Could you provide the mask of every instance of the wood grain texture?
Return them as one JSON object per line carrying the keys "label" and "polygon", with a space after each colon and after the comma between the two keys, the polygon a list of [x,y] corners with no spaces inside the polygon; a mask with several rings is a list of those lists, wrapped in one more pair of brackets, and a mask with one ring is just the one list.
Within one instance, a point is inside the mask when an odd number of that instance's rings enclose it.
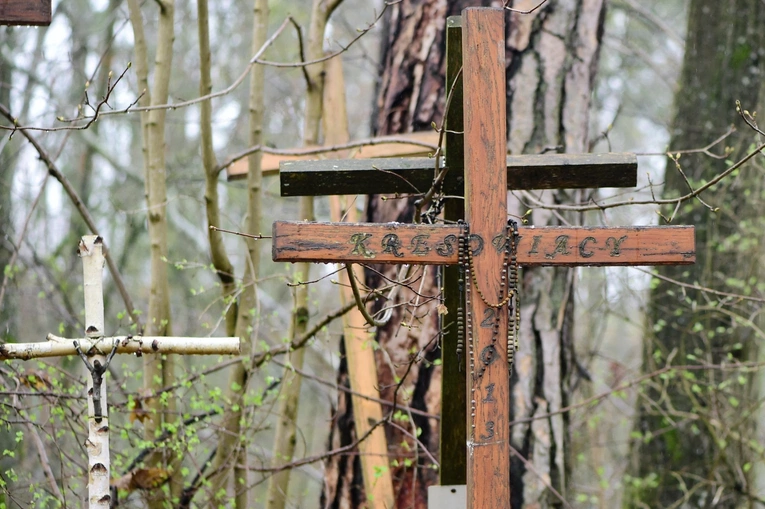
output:
{"label": "wood grain texture", "polygon": [[[320,223],[277,221],[273,227],[272,257],[274,261],[297,262],[336,262],[448,265],[457,264],[456,239],[460,230],[455,226],[433,225],[350,223]],[[681,265],[692,264],[695,260],[694,228],[689,226],[649,227],[521,227],[517,261],[524,266],[643,266],[677,264]],[[491,238],[483,239],[483,249],[496,250]],[[475,237],[471,243],[474,250],[478,249],[481,242]]]}
{"label": "wood grain texture", "polygon": [[[485,249],[473,254],[472,300],[467,306],[467,314],[472,312],[473,320],[467,320],[466,331],[473,330],[473,346],[466,337],[466,350],[470,355],[471,345],[474,366],[467,376],[467,407],[468,412],[467,433],[467,507],[473,509],[493,507],[510,507],[510,461],[509,432],[510,400],[506,340],[507,322],[507,306],[492,310],[479,296],[479,291],[491,302],[501,302],[501,275],[504,257],[504,242],[499,249]],[[465,214],[471,233],[488,239],[505,232],[507,218],[506,124],[504,13],[503,9],[468,8],[463,11],[463,59],[465,198]],[[493,323],[488,327],[479,326],[484,316],[493,311],[499,316],[498,332],[494,334]]]}
{"label": "wood grain texture", "polygon": [[[435,161],[428,157],[413,158],[384,158],[357,160],[282,161],[280,172],[281,196],[353,194],[423,193],[428,190],[433,180]],[[513,189],[599,188],[606,187],[635,187],[637,180],[637,159],[635,154],[608,153],[604,154],[549,154],[510,156],[506,158],[508,188]],[[464,189],[464,177],[458,166],[448,173],[444,182],[444,189],[447,194],[463,195]]]}
{"label": "wood grain texture", "polygon": [[46,26],[51,24],[51,0],[0,0],[0,25],[29,25]]}

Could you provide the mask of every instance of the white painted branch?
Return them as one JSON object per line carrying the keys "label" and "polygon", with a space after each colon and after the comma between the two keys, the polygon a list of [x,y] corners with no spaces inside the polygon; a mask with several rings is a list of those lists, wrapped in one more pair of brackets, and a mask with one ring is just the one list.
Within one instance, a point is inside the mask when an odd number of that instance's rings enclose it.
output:
{"label": "white painted branch", "polygon": [[[88,439],[85,444],[88,452],[88,496],[90,509],[109,509],[111,505],[109,480],[110,476],[109,424],[107,402],[106,383],[101,383],[98,389],[100,400],[100,416],[96,416],[94,400],[93,377],[89,371],[87,377],[88,409]],[[96,341],[102,337],[104,332],[104,311],[102,281],[102,274],[104,263],[101,236],[83,236],[78,249],[83,265],[83,276],[86,335]],[[91,370],[93,366],[104,366],[107,358],[97,350],[85,350]]]}
{"label": "white painted branch", "polygon": [[207,338],[191,337],[131,336],[119,336],[94,340],[89,338],[71,339],[64,338],[48,333],[48,341],[33,343],[8,343],[0,345],[0,360],[9,359],[16,359],[27,360],[35,358],[77,355],[73,342],[78,341],[83,352],[87,353],[93,350],[104,355],[110,352],[114,343],[118,343],[117,354],[133,354],[139,351],[143,353],[164,353],[210,355],[222,355],[231,354],[235,355],[240,353],[240,339],[236,337],[211,337]]}
{"label": "white painted branch", "polygon": [[83,283],[85,314],[85,324],[87,336],[93,338],[103,337],[104,325],[104,305],[102,283],[102,274],[104,263],[104,258],[102,249],[103,243],[99,236],[83,236],[79,244],[78,253],[82,260],[83,268]]}

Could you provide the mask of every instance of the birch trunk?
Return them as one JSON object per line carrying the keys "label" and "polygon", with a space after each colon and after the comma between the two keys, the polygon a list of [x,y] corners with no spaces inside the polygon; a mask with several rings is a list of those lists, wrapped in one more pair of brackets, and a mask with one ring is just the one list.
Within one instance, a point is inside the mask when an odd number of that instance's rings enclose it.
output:
{"label": "birch trunk", "polygon": [[[300,348],[290,354],[289,362],[282,377],[277,429],[273,453],[273,465],[278,466],[291,460],[294,454],[296,441],[296,422],[301,384],[301,378],[293,369],[302,370],[306,348]],[[304,146],[319,145],[320,131],[322,115],[324,79],[324,62],[305,66],[307,84],[303,142]],[[342,0],[314,0],[312,10],[306,52],[307,61],[315,60],[324,56],[324,36],[329,17]],[[293,340],[303,335],[307,329],[309,315],[308,306],[308,285],[301,285],[296,289],[294,307],[290,328],[290,339]],[[291,469],[286,469],[273,475],[269,480],[267,496],[267,509],[283,509],[288,501]],[[301,220],[314,221],[313,197],[303,195],[300,199],[299,216]],[[301,263],[296,265],[294,279],[301,281],[308,281],[310,264]]]}
{"label": "birch trunk", "polygon": [[[86,370],[88,402],[88,438],[86,445],[88,456],[88,497],[90,509],[107,509],[111,507],[110,480],[109,426],[106,383],[102,383],[100,388],[101,408],[101,418],[97,423],[94,408],[93,377]],[[85,326],[87,336],[97,340],[104,336],[104,306],[102,282],[102,274],[104,263],[102,238],[94,236],[86,236],[80,241],[78,253],[82,260],[83,272],[83,284],[85,311]],[[104,355],[97,354],[87,358],[92,366],[97,362],[104,366],[106,359]]]}
{"label": "birch trunk", "polygon": [[[250,365],[244,361],[234,366],[230,375],[227,398],[232,403],[223,419],[217,450],[212,462],[210,482],[213,497],[217,499],[221,493],[227,493],[232,462],[237,465],[233,470],[236,509],[250,508],[246,447],[247,442],[241,439],[242,401],[248,382],[251,370]],[[260,264],[259,246],[257,240],[247,238],[246,243],[246,261],[242,292],[237,308],[235,334],[241,338],[242,353],[245,358],[250,357],[257,334],[252,331],[257,327],[252,318],[257,316],[257,281]],[[262,217],[262,180],[261,161],[262,153],[258,151],[248,156],[248,213],[245,233],[256,235],[260,233]],[[261,145],[262,140],[264,101],[264,85],[265,69],[259,65],[253,67],[250,80],[249,105],[249,146]],[[255,0],[254,5],[252,53],[258,52],[267,39],[268,31],[269,5],[267,0]]]}
{"label": "birch trunk", "polygon": [[[151,280],[146,331],[147,335],[163,336],[171,334],[167,255],[167,228],[166,207],[167,201],[165,155],[165,124],[166,110],[160,108],[141,113],[141,121],[144,140],[145,181],[151,264]],[[136,69],[139,85],[145,87],[146,93],[141,104],[155,106],[167,103],[171,70],[174,34],[174,0],[157,0],[159,15],[153,86],[149,95],[148,72],[148,58],[140,5],[134,0],[128,1],[135,39]],[[172,357],[156,354],[144,356],[144,389],[148,392],[158,386],[166,386],[173,383],[173,363]],[[144,421],[145,439],[152,440],[161,432],[163,423],[171,423],[174,419],[175,403],[171,397],[165,406],[157,399],[148,401],[149,418]],[[171,499],[179,496],[182,489],[182,484],[177,473],[171,473],[170,483]],[[165,467],[165,458],[158,452],[150,455],[147,465]],[[150,496],[150,507],[161,507],[163,503],[158,497]]]}
{"label": "birch trunk", "polygon": [[[116,336],[108,338],[108,341],[84,339],[80,341],[81,351],[95,351],[102,355],[110,353],[112,346],[117,344],[117,354],[135,354],[139,352],[143,354],[164,353],[195,355],[211,355],[240,354],[239,342],[237,337],[214,338],[184,337],[146,336]],[[28,360],[36,358],[46,358],[78,355],[71,339],[63,338],[49,333],[46,342],[22,343],[12,343],[0,345],[0,359],[13,359]]]}

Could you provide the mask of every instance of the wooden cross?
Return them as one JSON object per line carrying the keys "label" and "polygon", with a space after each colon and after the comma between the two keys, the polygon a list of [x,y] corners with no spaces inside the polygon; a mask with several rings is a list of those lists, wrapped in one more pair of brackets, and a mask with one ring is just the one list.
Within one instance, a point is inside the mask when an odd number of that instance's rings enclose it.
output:
{"label": "wooden cross", "polygon": [[36,358],[78,355],[82,357],[89,372],[87,385],[88,401],[88,438],[85,443],[88,453],[88,496],[90,508],[109,508],[111,500],[110,488],[109,425],[107,405],[107,392],[103,377],[113,356],[118,353],[151,354],[208,354],[213,355],[236,354],[240,352],[239,337],[207,338],[128,336],[104,337],[104,310],[102,284],[102,271],[104,264],[102,237],[92,236],[83,236],[77,251],[83,261],[86,337],[68,340],[49,333],[45,342],[22,344],[7,343],[0,345],[0,359],[18,359],[27,360]]}
{"label": "wooden cross", "polygon": [[0,0],[0,25],[39,25],[46,26],[51,24],[51,0]]}
{"label": "wooden cross", "polygon": [[[623,186],[635,184],[634,156],[529,156],[506,159],[504,14],[501,9],[469,8],[462,13],[464,143],[464,191],[465,214],[470,230],[476,280],[472,288],[473,296],[469,309],[473,319],[474,355],[487,361],[479,374],[475,372],[466,375],[467,445],[467,507],[510,507],[510,391],[507,362],[495,362],[508,357],[504,341],[492,343],[492,327],[480,327],[483,317],[499,318],[500,330],[507,330],[507,313],[488,306],[476,295],[480,289],[489,301],[498,302],[506,232],[508,180],[514,189],[573,187]],[[458,240],[463,230],[454,224],[416,225],[395,223],[379,224],[276,222],[273,228],[273,257],[274,261],[453,265],[458,263]],[[516,260],[522,266],[569,266],[691,264],[695,261],[694,227],[531,227],[521,228]],[[296,171],[306,163],[289,162],[282,178],[282,191],[312,194],[319,190],[330,195],[363,192],[412,192],[411,182],[421,191],[429,187],[433,172],[431,159],[429,176],[423,176],[418,161],[365,161],[316,163],[304,171]],[[463,176],[452,174],[445,184],[445,192],[460,192]],[[358,174],[375,175],[362,190],[350,182]],[[346,172],[334,173],[336,167],[351,168]]]}

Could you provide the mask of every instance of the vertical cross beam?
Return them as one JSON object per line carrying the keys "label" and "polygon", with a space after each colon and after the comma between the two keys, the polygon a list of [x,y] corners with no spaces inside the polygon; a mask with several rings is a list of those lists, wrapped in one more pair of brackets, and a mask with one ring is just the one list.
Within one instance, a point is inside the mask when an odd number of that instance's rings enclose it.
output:
{"label": "vertical cross beam", "polygon": [[[109,485],[110,477],[109,421],[108,417],[106,384],[100,383],[98,387],[94,388],[94,378],[89,372],[87,379],[88,407],[88,438],[86,442],[86,448],[88,452],[88,475],[89,507],[94,508],[107,508],[111,507]],[[104,264],[103,243],[100,237],[92,236],[83,236],[77,249],[83,265],[83,290],[84,296],[86,337],[97,341],[104,337],[104,304],[102,284],[102,272]],[[97,351],[88,359],[91,366],[106,366],[106,356]],[[99,401],[99,409],[96,413],[95,401]],[[99,394],[94,393],[95,388]]]}
{"label": "vertical cross beam", "polygon": [[[467,8],[463,12],[463,71],[465,158],[465,202],[466,216],[471,232],[488,239],[505,234],[507,215],[507,179],[505,165],[506,143],[505,113],[506,109],[505,76],[504,12],[500,9]],[[490,303],[499,302],[503,254],[491,249],[485,249],[474,257],[473,277],[478,289],[474,285],[468,311],[472,316],[465,327],[473,332],[473,345],[467,345],[469,356],[471,347],[476,368],[467,374],[468,426],[468,471],[467,476],[468,508],[510,507],[509,396],[509,382],[505,336],[498,338],[493,333],[493,319],[490,327],[483,327],[483,318],[499,313],[499,331],[507,331],[507,308],[493,309],[485,304],[479,294],[479,289]]]}

